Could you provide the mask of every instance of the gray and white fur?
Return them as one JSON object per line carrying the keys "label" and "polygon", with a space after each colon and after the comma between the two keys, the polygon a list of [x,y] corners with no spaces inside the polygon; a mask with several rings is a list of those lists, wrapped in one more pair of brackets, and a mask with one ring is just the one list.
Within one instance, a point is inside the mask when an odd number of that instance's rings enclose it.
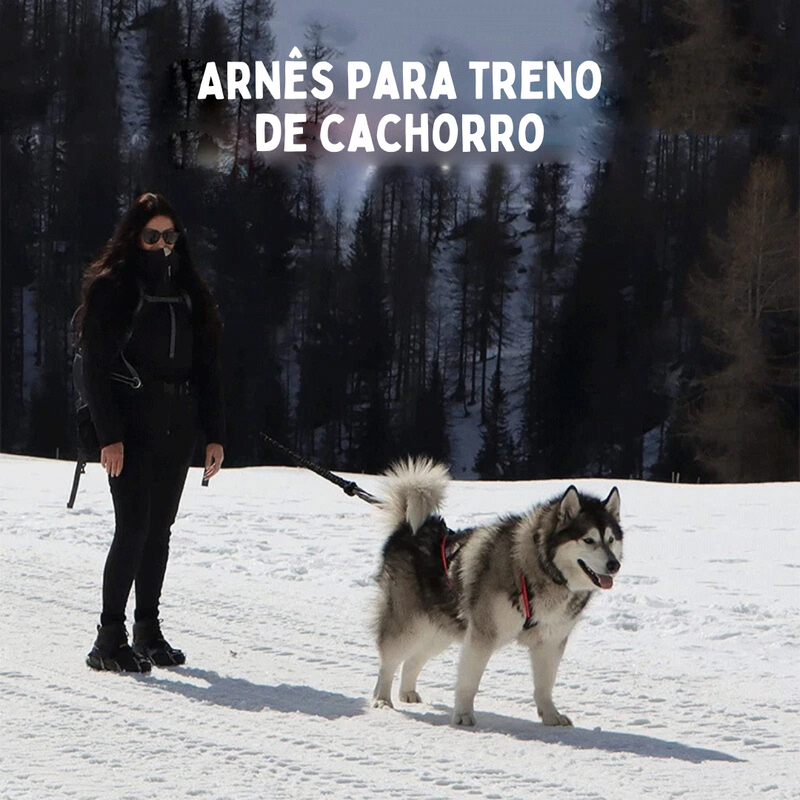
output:
{"label": "gray and white fur", "polygon": [[[572,725],[568,717],[558,711],[551,696],[557,672],[570,632],[595,591],[611,588],[623,554],[619,491],[614,487],[605,500],[581,493],[572,485],[562,495],[521,514],[509,515],[492,524],[458,532],[459,549],[445,572],[440,547],[448,529],[439,514],[450,478],[446,467],[429,459],[409,459],[386,472],[388,500],[382,505],[393,530],[384,545],[374,626],[380,658],[379,674],[373,697],[373,707],[393,707],[391,695],[395,672],[402,665],[399,692],[400,702],[420,703],[416,680],[426,662],[456,641],[462,641],[452,722],[456,725],[475,725],[474,700],[485,668],[493,652],[514,640],[529,650],[534,682],[534,700],[544,725]],[[524,630],[523,575],[526,582],[533,627]]]}

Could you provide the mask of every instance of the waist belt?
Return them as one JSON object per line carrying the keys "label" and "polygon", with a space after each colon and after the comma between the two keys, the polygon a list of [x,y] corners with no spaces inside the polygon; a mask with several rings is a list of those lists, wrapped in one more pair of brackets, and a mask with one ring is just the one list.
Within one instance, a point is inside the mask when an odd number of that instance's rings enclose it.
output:
{"label": "waist belt", "polygon": [[194,387],[190,379],[179,380],[147,379],[143,381],[138,372],[130,363],[121,351],[120,356],[130,375],[113,372],[109,373],[112,380],[122,383],[137,391],[143,388],[150,390],[160,391],[168,395],[186,396],[192,392]]}
{"label": "waist belt", "polygon": [[133,375],[129,377],[116,373],[111,373],[112,380],[122,383],[137,391],[142,390],[160,392],[169,395],[187,396],[193,392],[195,387],[190,379],[172,381],[159,379],[146,379],[143,381],[138,374]]}
{"label": "waist belt", "polygon": [[157,379],[146,379],[143,383],[141,388],[146,392],[157,393],[162,393],[166,395],[187,396],[193,392],[194,386],[190,380],[177,381],[173,381]]}
{"label": "waist belt", "polygon": [[194,387],[189,379],[181,381],[174,381],[154,380],[147,383],[147,386],[153,386],[156,391],[160,390],[169,395],[187,396],[193,391]]}

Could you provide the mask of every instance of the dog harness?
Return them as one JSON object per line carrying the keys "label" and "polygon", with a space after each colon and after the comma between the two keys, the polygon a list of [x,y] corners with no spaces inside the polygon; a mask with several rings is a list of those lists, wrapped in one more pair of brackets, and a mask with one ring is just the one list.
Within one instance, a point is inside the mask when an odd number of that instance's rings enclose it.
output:
{"label": "dog harness", "polygon": [[[448,529],[441,539],[440,551],[443,568],[448,584],[451,583],[449,572],[452,561],[461,549],[463,545],[463,541],[470,531],[453,531]],[[536,626],[539,622],[532,618],[526,578],[523,571],[520,575],[522,604],[525,616],[523,629],[528,630]]]}
{"label": "dog harness", "polygon": [[449,568],[453,560],[460,550],[463,544],[463,539],[466,538],[468,531],[453,531],[448,529],[442,538],[440,548],[441,558],[444,570],[448,583],[450,583]]}

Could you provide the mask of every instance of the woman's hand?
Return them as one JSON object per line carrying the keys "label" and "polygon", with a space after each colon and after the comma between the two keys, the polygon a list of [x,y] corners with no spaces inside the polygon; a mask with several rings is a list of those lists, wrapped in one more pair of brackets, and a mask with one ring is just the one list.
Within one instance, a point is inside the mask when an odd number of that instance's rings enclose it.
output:
{"label": "woman's hand", "polygon": [[205,464],[204,479],[209,479],[219,472],[221,466],[224,459],[224,451],[222,445],[217,443],[208,443],[206,449]]}
{"label": "woman's hand", "polygon": [[106,446],[102,448],[100,456],[101,465],[105,468],[110,477],[117,477],[122,472],[124,457],[124,443],[120,441]]}

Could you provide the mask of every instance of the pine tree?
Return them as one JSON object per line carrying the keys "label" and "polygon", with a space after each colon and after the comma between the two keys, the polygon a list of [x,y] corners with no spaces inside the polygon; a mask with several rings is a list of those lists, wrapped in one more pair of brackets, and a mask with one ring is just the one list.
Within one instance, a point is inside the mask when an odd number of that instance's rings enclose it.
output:
{"label": "pine tree", "polygon": [[781,387],[797,387],[796,352],[781,356],[777,346],[783,329],[797,331],[798,295],[798,265],[797,216],[789,211],[785,171],[781,163],[761,156],[753,163],[742,198],[729,209],[726,238],[711,237],[714,272],[694,271],[689,299],[707,334],[704,341],[718,368],[701,378],[702,404],[689,418],[685,429],[696,445],[696,460],[714,476],[722,481],[782,480],[798,478],[796,404],[782,404]]}
{"label": "pine tree", "polygon": [[[458,316],[458,365],[456,386],[453,397],[464,402],[464,410],[467,414],[466,402],[468,397],[467,382],[469,375],[470,342],[472,333],[472,327],[476,265],[471,232],[472,223],[456,224],[451,234],[452,239],[464,242],[453,260],[454,272],[451,280],[457,297],[456,305]],[[471,188],[466,191],[466,220],[472,220],[472,205]],[[475,403],[475,383],[473,369],[471,385],[470,402]]]}
{"label": "pine tree", "polygon": [[501,372],[497,367],[492,380],[485,424],[482,434],[482,445],[475,462],[474,467],[482,479],[501,480],[509,480],[516,476],[516,463],[513,440],[509,431],[507,419],[507,399],[505,390],[502,385]]}
{"label": "pine tree", "polygon": [[504,303],[507,290],[508,277],[521,250],[516,234],[512,226],[514,214],[510,209],[511,188],[507,168],[501,165],[490,165],[486,170],[480,196],[477,223],[472,229],[474,240],[472,246],[476,254],[476,298],[475,318],[478,355],[482,365],[481,384],[481,421],[486,422],[486,383],[489,348],[496,344],[496,373],[500,372],[501,366],[504,324]]}
{"label": "pine tree", "polygon": [[308,97],[305,103],[306,122],[300,140],[307,145],[303,161],[314,161],[325,152],[320,139],[320,130],[325,118],[341,109],[330,99],[321,99],[314,97],[311,91],[315,83],[312,76],[313,67],[320,62],[332,63],[342,53],[326,40],[326,26],[315,19],[307,25],[304,35],[305,43],[303,50],[307,66],[307,86]]}
{"label": "pine tree", "polygon": [[384,306],[384,298],[386,293],[379,235],[371,197],[367,194],[362,203],[356,223],[346,271],[346,294],[350,301],[343,311],[350,331],[349,354],[345,363],[351,368],[349,398],[351,413],[348,425],[352,432],[349,466],[354,469],[372,469],[379,471],[385,468],[393,451],[390,412],[386,401],[384,389],[389,370],[391,341]]}
{"label": "pine tree", "polygon": [[[234,35],[234,47],[238,60],[251,64],[258,59],[268,64],[272,61],[275,47],[275,40],[271,30],[270,21],[274,15],[275,7],[274,0],[237,0],[231,11],[231,29]],[[233,184],[243,177],[247,179],[252,173],[256,158],[255,125],[258,113],[269,111],[275,101],[268,95],[259,101],[254,95],[248,101],[239,96],[235,101],[233,154],[231,170],[231,179]]]}
{"label": "pine tree", "polygon": [[441,461],[446,461],[449,453],[444,387],[438,359],[435,359],[430,370],[430,383],[420,394],[416,405],[414,419],[408,445],[405,449],[411,454],[426,455]]}
{"label": "pine tree", "polygon": [[[541,419],[539,440],[541,457],[549,474],[568,475],[587,474],[618,474],[623,420],[642,411],[630,405],[629,396],[621,393],[628,358],[637,336],[642,336],[644,331],[634,331],[631,321],[633,295],[629,288],[631,271],[637,267],[635,240],[626,223],[633,217],[621,213],[620,186],[614,179],[612,165],[598,165],[583,212],[584,231],[577,257],[575,278],[561,305],[551,354],[544,367],[539,398]],[[645,373],[638,380],[646,381]]]}
{"label": "pine tree", "polygon": [[[307,267],[306,277],[309,283],[305,295],[307,305],[303,339],[300,349],[300,384],[297,408],[298,424],[302,430],[310,431],[325,423],[340,419],[344,414],[346,402],[346,384],[348,373],[346,342],[337,295],[341,271],[335,263],[334,227],[323,219],[318,246]],[[312,437],[310,445],[313,454],[314,441]]]}
{"label": "pine tree", "polygon": [[753,55],[744,41],[737,39],[733,32],[724,5],[716,0],[673,0],[670,11],[673,18],[685,32],[683,38],[665,47],[662,54],[663,68],[653,81],[653,121],[669,132],[691,131],[696,134],[719,134],[733,130],[753,101],[753,89],[741,80],[741,71]]}
{"label": "pine tree", "polygon": [[552,358],[554,331],[556,316],[552,309],[553,299],[561,295],[563,279],[559,272],[570,263],[569,239],[567,227],[570,220],[567,205],[571,182],[571,168],[567,164],[540,163],[528,172],[527,219],[532,222],[538,245],[531,270],[530,293],[530,346],[527,369],[520,448],[521,470],[527,477],[542,474],[540,431],[552,423],[544,415],[547,388],[542,379],[546,364]]}

